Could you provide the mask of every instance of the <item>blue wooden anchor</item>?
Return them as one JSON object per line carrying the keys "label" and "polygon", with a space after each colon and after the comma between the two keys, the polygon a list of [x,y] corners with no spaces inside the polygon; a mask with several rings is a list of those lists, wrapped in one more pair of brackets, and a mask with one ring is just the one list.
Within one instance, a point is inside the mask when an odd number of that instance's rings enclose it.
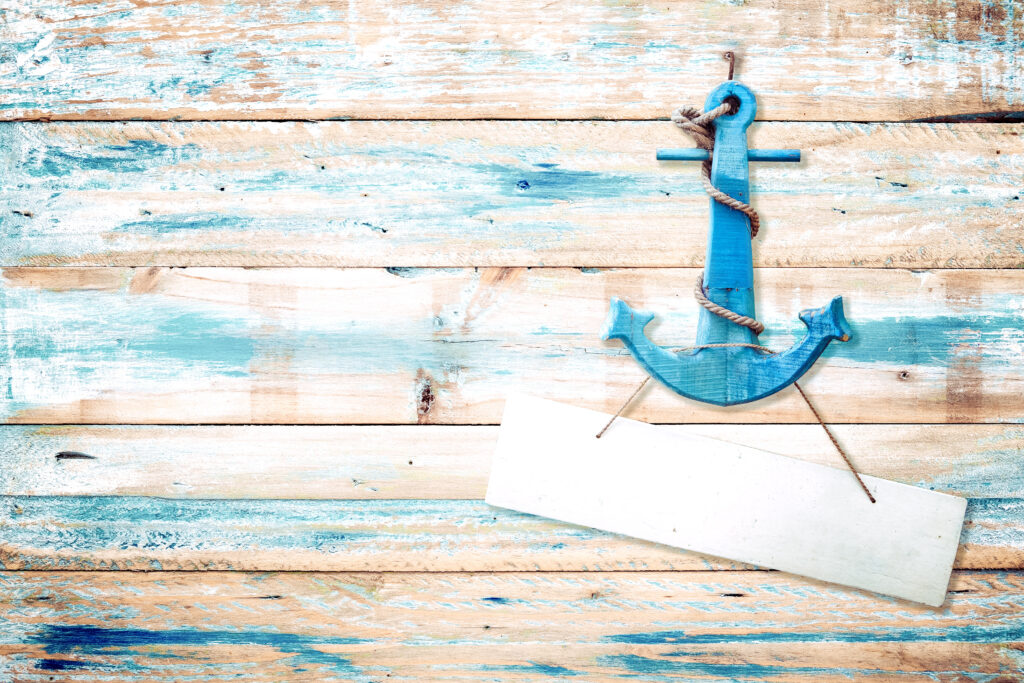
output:
{"label": "blue wooden anchor", "polygon": [[[602,332],[603,339],[619,339],[649,374],[679,394],[703,402],[725,406],[753,401],[777,392],[802,377],[833,339],[847,342],[852,334],[843,312],[842,297],[836,297],[822,308],[803,310],[798,316],[808,329],[805,337],[787,350],[772,355],[758,349],[755,331],[701,308],[697,334],[697,349],[675,352],[655,345],[644,335],[644,328],[655,317],[652,313],[634,310],[619,298],[612,298],[609,314]],[[707,299],[736,313],[755,319],[750,223],[744,213],[711,199],[709,233],[703,283]],[[739,101],[738,108],[716,119],[711,181],[715,187],[741,202],[749,202],[748,161],[800,161],[800,150],[747,150],[746,131],[756,114],[756,100],[750,89],[731,79],[718,86],[707,98],[704,111],[712,110],[731,97]],[[708,152],[703,149],[658,150],[658,160],[707,160]],[[749,346],[710,347],[723,344],[744,344]]]}

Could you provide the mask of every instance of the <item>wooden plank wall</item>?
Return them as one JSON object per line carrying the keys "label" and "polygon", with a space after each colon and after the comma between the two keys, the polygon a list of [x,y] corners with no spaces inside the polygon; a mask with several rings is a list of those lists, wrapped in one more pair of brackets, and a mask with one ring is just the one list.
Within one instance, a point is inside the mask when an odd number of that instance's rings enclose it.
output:
{"label": "wooden plank wall", "polygon": [[[21,2],[0,8],[0,611],[0,681],[341,681],[424,680],[1017,681],[1024,666],[1024,141],[1024,83],[1019,74],[1024,12],[1013,0],[854,0],[490,3],[477,0],[369,0],[325,3],[201,0]],[[855,340],[831,347],[803,384],[863,472],[968,497],[968,515],[946,604],[934,609],[488,507],[482,500],[503,397],[511,389],[613,411],[643,375],[621,348],[597,338],[610,295],[663,313],[655,334],[662,344],[691,344],[698,315],[688,290],[703,259],[707,204],[694,165],[654,162],[654,149],[690,145],[666,117],[680,103],[698,104],[726,74],[725,49],[741,53],[738,75],[760,98],[751,146],[802,148],[802,164],[753,167],[752,188],[764,227],[754,246],[759,309],[769,346],[784,347],[800,332],[796,312],[844,294]],[[836,462],[828,440],[791,390],[753,405],[723,409],[688,402],[652,385],[630,415],[823,463]]]}

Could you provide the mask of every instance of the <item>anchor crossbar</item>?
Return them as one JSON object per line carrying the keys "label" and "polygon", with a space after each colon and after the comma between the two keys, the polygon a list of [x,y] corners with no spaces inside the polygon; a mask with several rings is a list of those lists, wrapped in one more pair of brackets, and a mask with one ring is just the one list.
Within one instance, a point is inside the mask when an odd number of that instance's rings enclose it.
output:
{"label": "anchor crossbar", "polygon": [[[799,162],[801,158],[801,151],[796,149],[747,149],[747,161],[766,162]],[[700,148],[684,148],[682,149],[659,149],[656,153],[656,159],[660,161],[706,161],[709,157],[708,151]]]}

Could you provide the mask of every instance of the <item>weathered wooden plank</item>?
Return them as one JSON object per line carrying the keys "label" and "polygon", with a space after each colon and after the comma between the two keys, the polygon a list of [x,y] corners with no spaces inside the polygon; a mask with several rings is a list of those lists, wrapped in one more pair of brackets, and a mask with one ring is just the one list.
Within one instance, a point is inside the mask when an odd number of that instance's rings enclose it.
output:
{"label": "weathered wooden plank", "polygon": [[771,573],[467,574],[149,574],[9,573],[0,574],[5,600],[0,603],[0,667],[17,681],[87,681],[223,680],[227,676],[255,681],[500,680],[641,680],[932,681],[1011,681],[1019,673],[1024,642],[1024,583],[1018,573],[956,573],[946,605],[937,609]]}
{"label": "weathered wooden plank", "polygon": [[798,1],[781,6],[768,0],[710,7],[694,2],[619,4],[591,0],[544,4],[378,0],[308,4],[295,0],[266,3],[188,2],[74,4],[26,2],[7,7],[3,13],[4,67],[0,74],[0,110],[5,118],[154,119],[295,118],[357,117],[368,118],[648,118],[661,115],[680,98],[701,102],[709,89],[727,77],[722,51],[740,49],[739,76],[758,91],[760,116],[771,119],[882,120],[1019,111],[1024,94],[1014,75],[1022,19],[1011,0],[970,2],[914,0],[896,5],[884,0]]}
{"label": "weathered wooden plank", "polygon": [[[0,427],[0,491],[16,496],[113,495],[193,498],[417,499],[483,499],[498,428],[489,426],[189,426],[6,426]],[[1024,427],[1007,425],[836,425],[832,429],[861,472],[970,498],[1012,498],[1024,491]],[[830,443],[818,425],[686,425],[669,427],[686,433],[722,439],[817,463],[842,466]]]}
{"label": "weathered wooden plank", "polygon": [[[477,500],[222,500],[76,496],[6,496],[0,499],[0,567],[8,569],[149,570],[233,570],[256,571],[289,570],[342,571],[577,571],[715,569],[740,567],[744,565],[494,507]],[[960,568],[1024,569],[1024,499],[1015,497],[971,499],[955,565]]]}
{"label": "weathered wooden plank", "polygon": [[[662,314],[653,334],[659,343],[693,344],[698,307],[688,295],[697,272],[683,269],[458,269],[454,270],[13,268],[3,271],[0,367],[5,388],[0,409],[5,421],[25,423],[496,423],[507,391],[521,391],[607,411],[616,409],[644,375],[620,347],[597,339],[611,294]],[[848,343],[832,345],[803,382],[825,419],[834,422],[1018,422],[1024,411],[1020,358],[1024,345],[1024,272],[1007,270],[918,272],[850,269],[766,269],[758,272],[759,317],[770,326],[762,341],[771,347],[786,348],[802,327],[796,313],[844,294],[855,337]],[[814,422],[806,406],[791,389],[750,405],[721,408],[687,401],[652,383],[629,414],[652,422]]]}
{"label": "weathered wooden plank", "polygon": [[[708,204],[695,164],[654,161],[655,148],[692,144],[670,122],[407,122],[242,123],[0,124],[1,190],[10,208],[0,213],[0,262],[9,265],[95,265],[518,266],[702,266],[707,236]],[[1024,142],[1022,125],[767,123],[752,127],[751,147],[803,149],[802,164],[753,165],[753,192],[765,226],[754,245],[757,266],[1016,267],[1024,265],[1019,228],[1024,222]]]}

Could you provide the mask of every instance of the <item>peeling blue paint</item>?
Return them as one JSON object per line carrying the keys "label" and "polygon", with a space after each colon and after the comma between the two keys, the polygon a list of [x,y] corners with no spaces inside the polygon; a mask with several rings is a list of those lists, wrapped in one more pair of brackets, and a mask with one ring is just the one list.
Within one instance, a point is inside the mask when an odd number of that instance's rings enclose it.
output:
{"label": "peeling blue paint", "polygon": [[[24,562],[27,569],[42,569],[88,565],[94,553],[113,551],[124,555],[125,568],[149,568],[155,553],[164,569],[177,567],[161,553],[172,548],[178,553],[214,552],[227,555],[260,551],[314,550],[327,555],[362,553],[390,544],[406,547],[442,548],[453,556],[482,542],[513,542],[524,554],[542,556],[577,551],[580,544],[599,544],[618,535],[494,507],[477,500],[393,500],[177,499],[107,496],[7,496],[0,499],[0,520],[8,561]],[[970,500],[962,542],[981,547],[1003,548],[1024,546],[1024,500],[1016,499]],[[662,642],[686,634],[670,632],[637,636]],[[490,604],[503,604],[510,599],[496,596],[482,599]],[[61,550],[62,559],[51,555]]]}
{"label": "peeling blue paint", "polygon": [[50,656],[58,654],[79,657],[79,662],[74,663],[53,659],[45,660],[54,663],[61,661],[62,670],[86,667],[104,668],[104,663],[80,659],[87,656],[109,656],[148,657],[158,656],[160,648],[193,648],[220,645],[255,646],[269,647],[289,656],[288,663],[293,666],[299,664],[317,667],[322,670],[345,674],[362,674],[361,669],[354,666],[347,657],[319,650],[317,646],[355,645],[368,642],[364,639],[352,637],[301,635],[267,631],[243,630],[168,629],[108,628],[84,625],[44,624],[39,630],[25,637],[27,643],[41,645]]}
{"label": "peeling blue paint", "polygon": [[[738,642],[803,643],[838,642],[851,643],[896,642],[955,642],[970,643],[993,642],[1014,642],[1024,638],[1024,621],[1018,619],[1007,623],[996,623],[981,621],[965,622],[937,627],[886,627],[882,629],[865,628],[856,630],[844,630],[835,624],[829,624],[829,630],[806,630],[772,632],[761,629],[754,631],[688,634],[684,631],[661,631],[630,633],[605,636],[602,641],[638,645],[681,645],[734,643]],[[691,656],[690,651],[679,651],[676,656]],[[1013,595],[1007,599],[1018,600],[1019,596]]]}
{"label": "peeling blue paint", "polygon": [[557,680],[562,678],[579,676],[588,674],[588,672],[574,670],[558,665],[530,661],[524,664],[504,665],[481,665],[473,668],[478,671],[497,672],[507,672],[513,674],[537,675],[551,677]]}
{"label": "peeling blue paint", "polygon": [[[631,654],[624,655],[603,655],[598,657],[597,663],[601,666],[627,671],[643,676],[647,680],[678,680],[679,675],[697,676],[737,682],[744,681],[763,681],[785,676],[806,676],[811,680],[839,675],[854,681],[861,677],[896,673],[879,669],[858,668],[814,667],[775,665],[766,665],[749,663],[726,664],[695,661],[677,661]],[[659,675],[672,675],[667,678],[646,678]]]}
{"label": "peeling blue paint", "polygon": [[[249,377],[250,365],[257,352],[258,338],[253,335],[249,318],[205,303],[183,309],[174,300],[151,296],[137,297],[124,292],[78,291],[71,301],[65,292],[6,286],[0,287],[1,329],[10,342],[0,347],[0,367],[6,368],[8,378],[18,377],[23,367],[34,376],[30,391],[37,396],[46,391],[69,398],[86,397],[109,386],[111,364],[117,364],[121,378],[134,375],[137,390],[148,385],[155,391],[160,383],[185,377]],[[0,401],[0,413],[9,415],[34,403],[16,394],[9,379],[6,400]],[[35,369],[52,363],[59,372],[39,372]],[[89,344],[74,343],[89,338]]]}
{"label": "peeling blue paint", "polygon": [[[472,140],[448,140],[434,144],[368,144],[319,135],[323,124],[269,123],[180,124],[180,142],[157,142],[133,127],[127,133],[117,124],[63,124],[44,128],[19,122],[0,127],[0,152],[7,160],[1,188],[13,209],[33,213],[33,218],[0,211],[0,230],[10,237],[0,245],[0,257],[8,264],[34,259],[103,259],[104,254],[121,251],[178,256],[181,250],[257,252],[262,260],[294,263],[306,252],[290,249],[280,235],[316,233],[330,240],[332,254],[349,245],[349,240],[369,233],[377,242],[358,244],[368,258],[383,259],[393,246],[435,253],[439,245],[462,243],[468,238],[545,251],[556,247],[559,239],[582,239],[593,232],[592,212],[644,215],[658,198],[701,195],[703,191],[693,167],[654,163],[639,167],[631,157],[620,170],[594,170],[586,150],[564,150],[544,145],[488,145]],[[889,186],[869,203],[883,213],[901,212],[923,221],[949,220],[944,207],[961,177],[936,177],[932,156],[906,158],[913,189]],[[841,177],[815,191],[796,171],[775,171],[755,176],[751,190],[760,196],[821,193],[824,204],[837,194],[860,198],[865,192],[862,179]],[[1008,152],[984,180],[985,188],[970,186],[970,195],[957,195],[959,212],[1001,210],[1018,185],[1019,160]],[[878,126],[843,124],[807,124],[839,133],[847,130],[865,137]],[[659,232],[644,228],[641,220],[636,230],[646,249],[655,244]],[[260,140],[259,144],[241,146],[224,143],[222,139],[245,136]],[[866,206],[863,198],[845,208],[853,221]],[[343,217],[321,208],[340,199],[346,205]],[[291,148],[283,153],[270,142],[284,134]],[[985,233],[1008,250],[1012,236]],[[893,156],[879,153],[878,168],[892,166]],[[294,195],[317,197],[316,201],[295,204]],[[254,246],[259,235],[267,235],[269,248]],[[153,124],[152,136],[164,140],[167,135]],[[561,208],[571,205],[587,206],[585,212]],[[209,129],[226,134],[209,141]],[[430,125],[422,124],[422,135],[429,140]],[[981,190],[1003,185],[1003,194]],[[107,203],[116,192],[125,192],[114,204]],[[259,197],[261,201],[239,201],[240,197]],[[280,210],[266,210],[272,200]],[[197,248],[196,235],[207,238]],[[621,126],[651,125],[623,122]]]}
{"label": "peeling blue paint", "polygon": [[[149,554],[172,549],[178,552],[248,552],[258,548],[277,551],[314,549],[324,554],[364,553],[387,543],[423,548],[441,546],[454,553],[475,535],[512,538],[525,549],[536,541],[536,552],[551,552],[552,522],[530,515],[494,508],[478,500],[241,500],[227,499],[215,500],[104,496],[0,497],[0,524],[7,549],[17,557],[17,548],[27,549],[26,562],[36,569],[65,567],[77,564],[93,567],[89,554],[109,548],[125,552],[123,568],[149,568]],[[557,524],[559,537],[586,541],[616,536],[584,527]],[[76,560],[37,556],[38,549],[70,551]],[[164,570],[177,566],[161,555]]]}
{"label": "peeling blue paint", "polygon": [[110,666],[97,662],[84,662],[79,660],[67,659],[42,658],[36,661],[36,668],[45,671],[73,671],[71,670],[86,668],[102,670]]}

